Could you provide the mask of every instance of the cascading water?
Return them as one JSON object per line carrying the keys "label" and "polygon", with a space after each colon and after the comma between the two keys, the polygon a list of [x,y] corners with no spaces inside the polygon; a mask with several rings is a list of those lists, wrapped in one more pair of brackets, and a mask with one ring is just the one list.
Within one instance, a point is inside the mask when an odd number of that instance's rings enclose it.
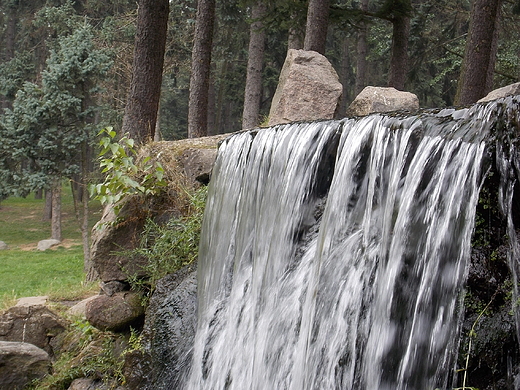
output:
{"label": "cascading water", "polygon": [[[458,342],[462,292],[466,277],[477,202],[492,133],[497,129],[491,117],[503,106],[497,103],[460,110],[447,110],[410,117],[369,116],[363,119],[294,124],[240,133],[226,140],[221,146],[211,182],[200,247],[198,275],[198,324],[193,353],[193,361],[186,389],[378,389],[382,390],[451,388]],[[503,168],[514,172],[511,162]]]}

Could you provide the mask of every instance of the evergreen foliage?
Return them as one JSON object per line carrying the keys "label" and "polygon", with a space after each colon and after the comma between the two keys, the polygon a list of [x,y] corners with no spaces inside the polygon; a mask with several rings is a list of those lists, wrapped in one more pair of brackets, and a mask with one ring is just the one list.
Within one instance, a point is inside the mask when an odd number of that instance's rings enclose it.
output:
{"label": "evergreen foliage", "polygon": [[[33,191],[43,188],[48,188],[51,181],[57,177],[71,178],[80,172],[81,157],[80,152],[85,144],[92,143],[95,133],[93,122],[96,107],[94,101],[96,94],[100,92],[95,81],[106,74],[111,62],[105,50],[95,49],[93,29],[89,24],[84,23],[72,29],[60,27],[64,35],[59,35],[53,43],[45,68],[41,73],[41,83],[26,81],[17,93],[12,105],[12,109],[6,109],[0,128],[0,137],[3,141],[2,147],[0,176],[3,178],[0,191],[4,194],[11,193],[24,196]],[[60,19],[66,16],[56,12]],[[47,16],[54,10],[44,12]]]}

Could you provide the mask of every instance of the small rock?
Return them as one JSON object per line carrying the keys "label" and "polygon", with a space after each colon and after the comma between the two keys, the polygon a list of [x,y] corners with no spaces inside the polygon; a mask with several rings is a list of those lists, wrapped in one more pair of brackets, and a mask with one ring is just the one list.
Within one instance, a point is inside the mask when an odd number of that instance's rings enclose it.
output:
{"label": "small rock", "polygon": [[371,113],[396,111],[401,110],[414,111],[419,109],[419,101],[416,95],[409,92],[399,91],[392,87],[379,87],[367,86],[362,90],[350,105],[347,111],[347,116],[364,116]]}
{"label": "small rock", "polygon": [[60,244],[62,242],[56,239],[45,239],[47,240],[42,240],[38,242],[37,246],[37,250],[44,251],[51,248],[52,247]]}
{"label": "small rock", "polygon": [[3,241],[0,241],[0,250],[6,250],[8,249],[8,245]]}
{"label": "small rock", "polygon": [[43,350],[30,343],[2,341],[0,341],[0,389],[5,390],[20,390],[25,388],[33,380],[42,378],[50,372],[50,356]]}

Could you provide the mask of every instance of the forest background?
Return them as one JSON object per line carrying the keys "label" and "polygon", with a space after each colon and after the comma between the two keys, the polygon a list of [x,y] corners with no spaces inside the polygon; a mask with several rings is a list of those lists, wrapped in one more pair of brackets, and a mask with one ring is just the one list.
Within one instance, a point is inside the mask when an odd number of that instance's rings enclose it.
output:
{"label": "forest background", "polygon": [[[25,196],[32,192],[48,193],[48,217],[53,220],[52,238],[61,239],[59,203],[62,179],[71,180],[78,210],[83,210],[84,254],[88,262],[88,184],[103,181],[95,163],[100,129],[110,126],[122,135],[130,124],[151,128],[154,139],[173,140],[189,137],[230,132],[259,125],[266,119],[288,48],[312,49],[325,54],[337,71],[344,88],[339,112],[344,113],[348,105],[364,86],[392,86],[415,93],[423,107],[441,107],[474,102],[476,97],[465,98],[463,91],[481,82],[485,91],[518,81],[520,77],[520,2],[511,0],[464,0],[455,2],[447,0],[330,0],[226,1],[204,0],[116,0],[108,2],[99,0],[0,0],[0,200],[12,195]],[[142,87],[153,83],[144,77],[159,69],[154,82],[159,82],[158,106],[152,106],[154,125],[144,125],[130,115],[139,111],[139,102],[149,102]],[[260,83],[256,91],[248,90],[251,76],[256,72]],[[483,53],[483,41],[488,45],[484,58],[470,59],[470,53]],[[480,70],[467,77],[469,65],[480,62]],[[197,67],[204,62],[210,64],[206,75]],[[202,78],[200,91],[194,80],[199,74]],[[139,56],[144,47],[153,57]],[[478,40],[472,41],[472,33],[476,33]]]}
{"label": "forest background", "polygon": [[[101,50],[105,57],[95,59],[105,62],[106,74],[96,80],[97,92],[92,98],[99,109],[95,118],[99,128],[109,125],[120,128],[131,77],[138,2],[130,0],[101,1],[93,0],[62,1],[57,0],[0,0],[0,100],[3,108],[10,108],[18,90],[27,82],[40,83],[51,51],[60,39],[88,26],[91,50]],[[418,95],[422,107],[441,107],[453,105],[470,21],[471,0],[457,1],[440,0],[426,1],[415,0],[410,2],[410,27],[408,45],[409,65],[404,89]],[[374,0],[367,2],[351,1],[331,1],[326,50],[325,54],[338,72],[344,88],[343,107],[345,107],[365,85],[387,86],[392,38],[392,24],[388,18],[403,1]],[[250,32],[252,3],[245,0],[216,1],[210,82],[208,135],[241,130]],[[170,1],[170,9],[158,124],[162,138],[168,140],[186,138],[192,53],[197,2],[192,0]],[[287,50],[290,31],[297,31],[304,36],[307,2],[300,0],[283,0],[269,3],[262,17],[266,46],[262,76],[261,120],[267,116]],[[497,59],[495,70],[494,87],[516,82],[520,74],[520,18],[515,13],[516,2],[504,0],[501,5]],[[359,39],[366,39],[366,49],[360,48]],[[363,16],[360,8],[365,8],[368,16]],[[366,59],[365,65],[360,59],[361,55]]]}

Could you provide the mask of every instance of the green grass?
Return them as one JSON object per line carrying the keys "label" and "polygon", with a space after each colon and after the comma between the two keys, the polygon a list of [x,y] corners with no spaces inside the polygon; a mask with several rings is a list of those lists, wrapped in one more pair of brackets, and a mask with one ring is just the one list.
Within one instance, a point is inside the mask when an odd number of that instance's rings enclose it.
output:
{"label": "green grass", "polygon": [[0,253],[0,298],[17,298],[26,296],[43,295],[60,296],[81,286],[84,279],[83,274],[83,254],[81,246],[75,246],[67,249],[62,247],[55,250],[39,251],[7,250]]}
{"label": "green grass", "polygon": [[[62,197],[62,223],[63,245],[56,248],[42,252],[35,249],[38,241],[49,238],[51,231],[50,221],[43,220],[44,200],[36,199],[32,196],[25,198],[12,197],[0,203],[0,240],[6,243],[10,249],[0,251],[0,309],[4,308],[20,297],[47,295],[52,299],[73,299],[82,297],[93,287],[84,284],[83,259],[83,253],[80,228],[74,213],[73,200],[69,186],[64,186]],[[99,203],[94,203],[91,207],[91,226],[97,221],[102,213]]]}
{"label": "green grass", "polygon": [[[45,200],[41,199],[36,199],[32,194],[26,198],[12,197],[5,200],[0,203],[0,240],[6,242],[12,249],[21,246],[36,245],[38,241],[50,238],[51,232],[51,228],[50,221],[43,219],[44,212]],[[73,201],[72,195],[69,186],[64,186],[62,193],[62,233],[64,240],[81,242],[81,232],[79,228],[79,224],[75,217]],[[91,202],[91,216],[90,218],[92,226],[100,217],[101,213],[101,208],[98,202]]]}

